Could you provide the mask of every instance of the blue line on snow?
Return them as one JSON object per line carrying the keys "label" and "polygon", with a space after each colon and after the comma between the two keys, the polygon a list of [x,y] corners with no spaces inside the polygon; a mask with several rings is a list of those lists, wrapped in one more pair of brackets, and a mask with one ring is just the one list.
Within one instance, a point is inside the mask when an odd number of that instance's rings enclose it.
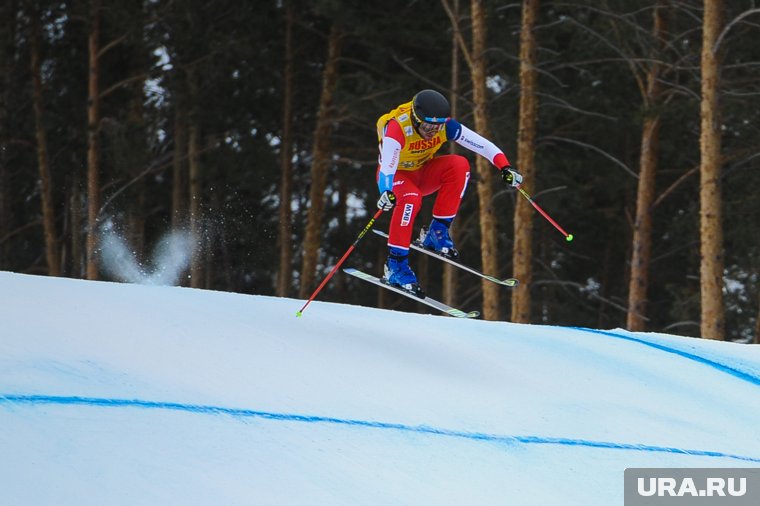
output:
{"label": "blue line on snow", "polygon": [[683,357],[708,366],[747,382],[760,386],[760,377],[733,367],[684,351],[661,344],[648,341],[644,339],[614,332],[580,327],[569,327],[580,331],[599,334],[634,342]]}
{"label": "blue line on snow", "polygon": [[394,423],[334,418],[328,417],[266,412],[244,409],[131,399],[116,399],[67,396],[0,394],[0,404],[11,404],[18,403],[36,405],[42,404],[94,406],[99,407],[121,407],[181,411],[200,414],[221,415],[243,418],[260,418],[269,420],[310,423],[323,423],[428,434],[505,444],[542,444],[572,446],[620,450],[683,454],[697,456],[726,458],[743,461],[760,463],[760,458],[725,453],[716,451],[694,450],[642,444],[634,444],[552,437],[499,435],[442,429],[423,425],[416,426]]}

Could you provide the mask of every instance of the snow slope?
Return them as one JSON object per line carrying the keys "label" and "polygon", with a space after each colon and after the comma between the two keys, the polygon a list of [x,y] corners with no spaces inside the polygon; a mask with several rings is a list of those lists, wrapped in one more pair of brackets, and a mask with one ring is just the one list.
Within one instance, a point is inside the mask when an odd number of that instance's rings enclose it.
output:
{"label": "snow slope", "polygon": [[208,505],[430,505],[623,505],[623,469],[630,467],[760,467],[760,347],[711,342],[674,336],[454,319],[319,302],[312,303],[300,319],[294,316],[304,301],[169,287],[109,283],[0,273],[0,486],[3,505]]}

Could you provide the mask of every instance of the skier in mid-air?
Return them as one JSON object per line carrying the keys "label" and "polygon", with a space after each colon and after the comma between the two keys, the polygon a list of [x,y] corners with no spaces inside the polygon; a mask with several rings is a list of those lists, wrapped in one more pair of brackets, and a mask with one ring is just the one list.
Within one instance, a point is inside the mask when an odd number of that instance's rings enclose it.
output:
{"label": "skier in mid-air", "polygon": [[380,153],[377,180],[380,197],[376,205],[385,211],[393,210],[388,241],[389,255],[384,267],[384,277],[387,283],[424,298],[424,292],[419,285],[415,274],[409,266],[408,258],[414,222],[424,196],[438,192],[432,212],[433,219],[422,242],[424,247],[453,259],[459,257],[449,233],[449,228],[456,215],[470,177],[469,161],[463,156],[453,154],[434,156],[446,141],[451,140],[485,158],[499,170],[505,182],[515,187],[522,183],[523,177],[511,164],[503,152],[490,141],[450,117],[450,107],[446,98],[437,91],[426,89],[417,93],[412,100],[400,105],[378,119],[377,126]]}

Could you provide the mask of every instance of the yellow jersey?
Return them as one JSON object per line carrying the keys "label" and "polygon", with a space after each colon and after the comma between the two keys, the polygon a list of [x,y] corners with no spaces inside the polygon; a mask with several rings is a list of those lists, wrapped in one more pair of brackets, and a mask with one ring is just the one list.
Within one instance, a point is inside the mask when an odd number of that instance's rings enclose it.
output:
{"label": "yellow jersey", "polygon": [[415,129],[412,122],[412,100],[399,106],[395,109],[380,117],[377,122],[377,128],[378,142],[382,143],[382,139],[388,122],[395,119],[398,123],[404,136],[404,142],[399,157],[398,170],[412,171],[417,170],[426,162],[431,159],[447,140],[446,128],[442,128],[429,140],[425,140]]}

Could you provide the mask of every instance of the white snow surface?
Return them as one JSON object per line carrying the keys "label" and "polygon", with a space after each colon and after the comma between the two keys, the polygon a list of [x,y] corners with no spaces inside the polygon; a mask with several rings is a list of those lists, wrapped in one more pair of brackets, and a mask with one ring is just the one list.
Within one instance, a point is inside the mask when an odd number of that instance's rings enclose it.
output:
{"label": "white snow surface", "polygon": [[657,334],[465,320],[435,314],[423,315],[316,301],[297,319],[303,300],[168,287],[64,279],[2,272],[0,284],[0,503],[12,505],[601,505],[623,505],[623,471],[630,467],[760,467],[760,347]]}

